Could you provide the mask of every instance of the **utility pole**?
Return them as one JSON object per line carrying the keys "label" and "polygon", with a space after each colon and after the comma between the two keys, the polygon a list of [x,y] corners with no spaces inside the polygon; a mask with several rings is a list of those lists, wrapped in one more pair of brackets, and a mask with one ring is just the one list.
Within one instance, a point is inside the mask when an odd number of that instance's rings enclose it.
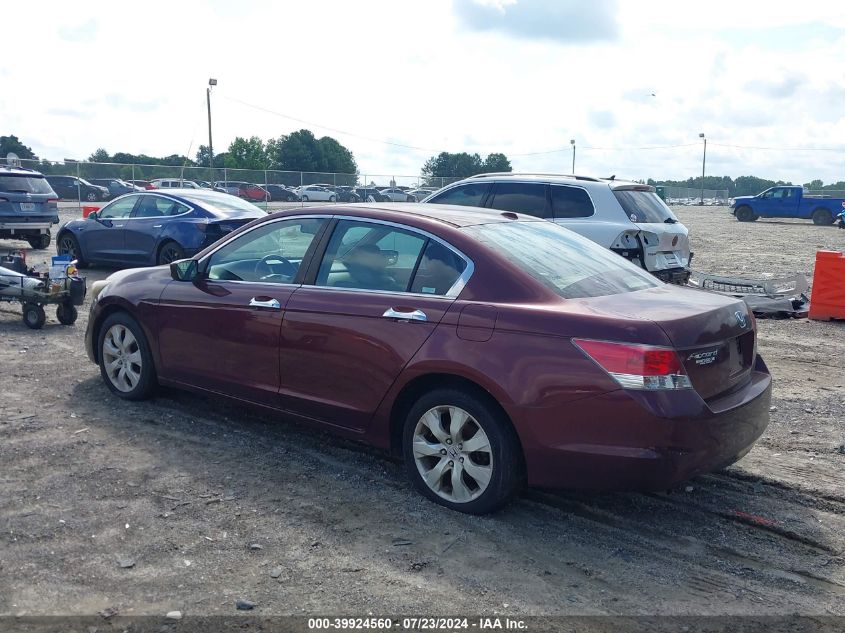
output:
{"label": "utility pole", "polygon": [[704,133],[700,133],[699,137],[703,139],[703,150],[702,171],[701,192],[701,196],[700,203],[702,207],[704,204],[704,181],[705,177],[706,155],[707,140]]}
{"label": "utility pole", "polygon": [[575,139],[571,139],[570,141],[572,148],[572,173],[574,176],[575,172],[575,153],[576,149],[575,144]]}
{"label": "utility pole", "polygon": [[214,185],[214,175],[213,171],[214,169],[213,158],[212,127],[210,96],[212,87],[217,85],[217,80],[211,77],[208,82],[207,93],[208,126],[208,143],[209,159],[210,177],[212,188]]}

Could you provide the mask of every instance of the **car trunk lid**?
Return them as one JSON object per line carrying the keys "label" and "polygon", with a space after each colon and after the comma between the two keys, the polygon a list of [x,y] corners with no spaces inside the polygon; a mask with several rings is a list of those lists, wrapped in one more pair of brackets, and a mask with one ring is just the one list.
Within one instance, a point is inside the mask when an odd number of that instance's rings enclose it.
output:
{"label": "car trunk lid", "polygon": [[643,319],[652,321],[663,330],[678,353],[694,388],[705,399],[717,396],[742,384],[749,378],[756,353],[756,336],[753,319],[743,301],[699,290],[665,285],[654,288],[623,294],[579,300],[589,303],[592,311],[627,319]]}

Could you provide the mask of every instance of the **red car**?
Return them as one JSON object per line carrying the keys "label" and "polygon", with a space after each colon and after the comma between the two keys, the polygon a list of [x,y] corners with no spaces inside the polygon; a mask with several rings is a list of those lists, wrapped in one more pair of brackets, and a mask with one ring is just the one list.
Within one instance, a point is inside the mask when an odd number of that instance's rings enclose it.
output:
{"label": "red car", "polygon": [[562,227],[529,216],[448,206],[401,204],[295,209],[268,215],[237,230],[192,258],[157,268],[120,271],[93,286],[94,301],[86,335],[87,351],[109,389],[122,399],[145,399],[160,384],[228,396],[404,455],[408,476],[425,496],[450,508],[472,513],[490,512],[506,503],[522,485],[590,489],[663,489],[687,478],[728,465],[743,456],[768,425],[771,377],[757,350],[755,322],[743,301],[663,283],[628,261]]}
{"label": "red car", "polygon": [[256,184],[249,183],[243,182],[245,183],[238,183],[238,196],[254,202],[259,201],[269,201],[271,197],[270,193],[265,189]]}

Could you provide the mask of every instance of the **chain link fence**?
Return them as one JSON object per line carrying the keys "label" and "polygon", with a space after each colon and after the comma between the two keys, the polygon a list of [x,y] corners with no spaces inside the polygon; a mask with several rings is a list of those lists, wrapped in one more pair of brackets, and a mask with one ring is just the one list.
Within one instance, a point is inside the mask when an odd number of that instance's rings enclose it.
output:
{"label": "chain link fence", "polygon": [[725,206],[729,204],[729,195],[727,190],[712,190],[696,188],[687,188],[667,186],[662,186],[665,201],[667,205],[674,206],[699,206],[703,204],[705,206]]}
{"label": "chain link fence", "polygon": [[226,183],[246,183],[258,185],[278,185],[291,189],[312,185],[339,187],[391,188],[418,192],[414,197],[418,199],[444,186],[461,179],[457,178],[392,175],[361,172],[356,174],[268,170],[256,170],[200,167],[183,165],[159,165],[108,163],[83,161],[56,161],[20,159],[21,165],[49,176],[62,176],[76,178],[76,191],[65,189],[59,193],[62,199],[84,202],[101,201],[94,195],[92,200],[86,192],[88,183],[106,187],[105,180],[118,180],[144,187],[158,180],[175,180],[202,187],[224,187]]}

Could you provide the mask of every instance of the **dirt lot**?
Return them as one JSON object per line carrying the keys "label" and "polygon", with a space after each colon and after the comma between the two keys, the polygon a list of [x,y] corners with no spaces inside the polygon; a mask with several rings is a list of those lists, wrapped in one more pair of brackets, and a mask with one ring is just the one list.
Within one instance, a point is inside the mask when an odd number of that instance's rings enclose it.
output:
{"label": "dirt lot", "polygon": [[[845,614],[845,322],[760,321],[760,348],[776,379],[771,426],[749,455],[735,466],[664,493],[590,495],[531,491],[499,515],[478,519],[432,505],[413,492],[397,463],[368,449],[220,401],[168,390],[146,403],[125,403],[110,395],[82,347],[87,305],[75,327],[60,327],[51,310],[44,330],[27,330],[16,305],[0,304],[0,614],[94,614],[110,608],[120,614],[234,614],[237,598],[251,600],[260,614],[679,614]],[[685,207],[677,212],[691,230],[697,270],[758,275],[811,271],[817,248],[845,249],[845,231],[795,221],[737,224],[723,208]],[[96,268],[88,272],[89,284],[112,271]]]}

